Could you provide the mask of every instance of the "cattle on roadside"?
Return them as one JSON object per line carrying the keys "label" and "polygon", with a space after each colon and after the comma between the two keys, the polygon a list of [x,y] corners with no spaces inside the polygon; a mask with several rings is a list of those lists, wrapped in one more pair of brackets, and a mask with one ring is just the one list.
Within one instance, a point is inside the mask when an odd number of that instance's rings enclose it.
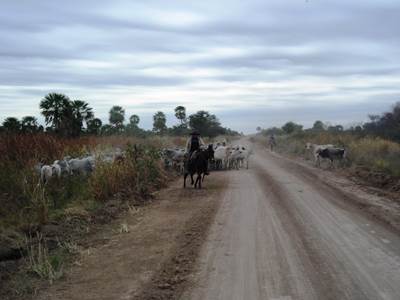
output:
{"label": "cattle on roadside", "polygon": [[40,178],[41,182],[45,184],[49,182],[53,176],[54,177],[61,178],[61,168],[58,164],[54,164],[52,165],[44,165],[41,167],[40,174]]}
{"label": "cattle on roadside", "polygon": [[330,144],[320,145],[311,143],[307,142],[309,143],[306,143],[306,149],[311,151],[311,152],[313,156],[315,165],[319,166],[321,157],[318,154],[318,153],[321,149],[334,148],[334,145]]}
{"label": "cattle on roadside", "polygon": [[161,153],[163,155],[161,155],[164,161],[165,167],[171,167],[173,168],[182,174],[184,170],[185,153],[185,149],[176,148],[174,149],[163,149]]}
{"label": "cattle on roadside", "polygon": [[317,152],[318,157],[321,158],[325,159],[329,159],[331,163],[331,166],[333,166],[335,160],[340,161],[342,161],[344,158],[345,160],[346,152],[344,148],[339,148],[331,147],[329,148],[319,149]]}
{"label": "cattle on roadside", "polygon": [[91,173],[94,169],[95,165],[95,161],[94,157],[90,156],[89,157],[83,158],[82,159],[76,158],[70,159],[68,162],[70,169],[71,174],[78,174],[87,175]]}
{"label": "cattle on roadside", "polygon": [[58,160],[54,161],[53,165],[57,165],[59,166],[61,170],[61,174],[65,174],[70,175],[71,173],[70,167],[68,161],[69,160],[64,159],[62,160]]}
{"label": "cattle on roadside", "polygon": [[240,166],[240,159],[242,158],[242,154],[239,148],[235,147],[230,149],[228,159],[228,166],[230,169],[234,169],[238,170]]}
{"label": "cattle on roadside", "polygon": [[224,146],[221,145],[214,150],[214,157],[215,169],[226,169],[228,165],[229,149],[228,147]]}
{"label": "cattle on roadside", "polygon": [[252,152],[248,147],[241,145],[237,145],[232,148],[231,155],[231,166],[237,169],[246,165],[246,169],[250,168],[249,167],[249,158]]}

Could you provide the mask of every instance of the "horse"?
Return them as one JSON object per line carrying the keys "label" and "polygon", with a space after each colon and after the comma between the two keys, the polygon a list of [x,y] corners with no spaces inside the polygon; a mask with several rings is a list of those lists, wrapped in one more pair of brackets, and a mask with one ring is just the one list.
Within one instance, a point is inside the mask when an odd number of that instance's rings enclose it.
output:
{"label": "horse", "polygon": [[[186,179],[189,174],[191,178],[191,184],[196,188],[198,187],[199,189],[203,188],[201,184],[204,179],[205,174],[207,171],[208,161],[214,157],[214,151],[212,143],[207,149],[199,150],[193,153],[191,158],[187,161],[187,165],[185,169],[184,178],[184,188],[186,188]],[[192,175],[198,174],[195,182]],[[203,174],[203,179],[202,177]]]}

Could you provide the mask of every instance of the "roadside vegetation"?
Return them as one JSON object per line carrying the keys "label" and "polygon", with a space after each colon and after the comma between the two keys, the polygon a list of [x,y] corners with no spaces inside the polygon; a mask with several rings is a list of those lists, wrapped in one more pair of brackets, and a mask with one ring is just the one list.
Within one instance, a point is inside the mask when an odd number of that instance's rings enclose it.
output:
{"label": "roadside vegetation", "polygon": [[[41,112],[45,120],[46,126],[40,125],[35,117],[29,116],[19,119],[12,117],[5,119],[0,129],[0,298],[5,299],[19,297],[24,299],[34,294],[34,288],[43,283],[51,284],[62,276],[64,268],[70,261],[71,257],[79,252],[77,241],[86,235],[92,226],[108,223],[123,211],[142,204],[152,198],[153,193],[167,184],[169,178],[175,178],[165,170],[160,157],[160,150],[165,147],[183,147],[186,141],[186,136],[192,130],[199,130],[208,140],[219,135],[237,135],[238,133],[226,128],[222,127],[216,116],[203,110],[188,116],[185,107],[177,106],[174,112],[179,124],[169,129],[166,125],[166,115],[160,111],[153,115],[153,130],[145,130],[139,127],[140,119],[138,115],[131,115],[126,122],[124,109],[119,106],[112,107],[109,112],[109,124],[104,124],[95,115],[89,104],[81,100],[70,100],[66,95],[50,93],[40,103]],[[38,163],[51,165],[56,160],[60,160],[67,156],[77,158],[115,151],[115,148],[124,151],[123,161],[116,160],[110,163],[96,159],[95,168],[91,175],[77,174],[55,178],[45,184],[40,179],[40,172],[35,168]]]}
{"label": "roadside vegetation", "polygon": [[258,137],[265,146],[269,146],[268,139],[273,134],[276,138],[276,151],[287,154],[304,157],[306,159],[312,159],[312,155],[305,147],[306,143],[323,144],[332,144],[338,147],[342,147],[346,149],[346,161],[342,166],[348,169],[351,173],[378,187],[387,187],[396,190],[400,190],[400,114],[400,103],[396,103],[393,107],[392,111],[379,115],[369,115],[371,121],[345,129],[342,125],[330,125],[318,120],[314,122],[313,128],[303,129],[303,125],[292,122],[288,122],[280,128],[275,127],[266,129],[258,128]]}

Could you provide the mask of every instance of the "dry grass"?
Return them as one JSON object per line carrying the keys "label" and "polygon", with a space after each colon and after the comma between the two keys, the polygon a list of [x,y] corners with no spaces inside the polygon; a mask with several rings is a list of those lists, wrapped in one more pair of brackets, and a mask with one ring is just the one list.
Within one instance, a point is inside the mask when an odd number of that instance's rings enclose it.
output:
{"label": "dry grass", "polygon": [[36,239],[30,238],[26,240],[27,246],[27,259],[29,268],[31,272],[32,272],[41,278],[47,280],[51,284],[56,280],[60,278],[63,274],[63,261],[61,255],[50,255],[45,243],[41,235],[38,233]]}
{"label": "dry grass", "polygon": [[[123,191],[133,192],[140,196],[146,196],[151,190],[161,187],[165,181],[165,175],[159,162],[158,150],[164,147],[184,144],[184,139],[180,138],[160,137],[140,138],[119,136],[103,137],[84,137],[77,139],[66,139],[44,134],[28,135],[10,135],[0,135],[0,227],[19,226],[34,223],[42,224],[46,223],[54,212],[73,206],[71,203],[88,203],[92,206],[93,201],[105,201],[117,193]],[[89,177],[72,176],[61,180],[55,180],[45,187],[39,186],[39,175],[35,173],[34,166],[39,162],[50,164],[64,156],[79,157],[89,153],[96,153],[116,147],[127,150],[128,156],[126,160],[119,164],[98,164],[96,171]]]}
{"label": "dry grass", "polygon": [[[305,133],[288,136],[278,136],[276,151],[285,153],[299,155],[308,158],[310,157],[305,148],[307,142],[318,144],[333,144],[346,149],[348,161],[347,167],[356,167],[360,166],[368,170],[382,172],[395,177],[400,177],[400,144],[379,138],[367,137],[359,137],[349,133],[335,133],[324,132],[320,133]],[[263,142],[266,144],[266,138],[263,138]]]}

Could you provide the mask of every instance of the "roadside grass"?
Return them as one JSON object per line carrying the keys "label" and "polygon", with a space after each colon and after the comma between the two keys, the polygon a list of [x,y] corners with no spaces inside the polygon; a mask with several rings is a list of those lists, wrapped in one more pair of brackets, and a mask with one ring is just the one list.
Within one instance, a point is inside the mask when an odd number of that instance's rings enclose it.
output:
{"label": "roadside grass", "polygon": [[26,245],[27,253],[26,257],[28,264],[29,270],[40,278],[45,280],[49,282],[49,284],[53,284],[53,282],[62,277],[63,273],[63,260],[64,262],[63,254],[59,251],[56,253],[49,254],[49,251],[45,243],[41,234],[37,233],[35,238],[30,237],[30,238],[26,240]]}
{"label": "roadside grass", "polygon": [[[123,189],[129,189],[143,196],[151,190],[160,187],[165,180],[165,174],[160,163],[157,149],[178,142],[182,144],[182,138],[154,137],[143,139],[117,136],[105,137],[85,137],[77,139],[65,139],[43,134],[35,135],[0,135],[0,227],[20,226],[29,223],[44,224],[49,221],[49,216],[60,211],[74,203],[90,202],[89,207],[96,207],[92,201],[105,201]],[[128,156],[124,162],[120,163],[107,164],[98,162],[98,167],[90,177],[78,176],[63,177],[59,180],[55,179],[44,186],[39,185],[39,175],[34,170],[34,166],[39,162],[51,164],[57,159],[61,159],[65,156],[78,157],[91,153],[97,153],[116,147],[127,150]]]}
{"label": "roadside grass", "polygon": [[[1,284],[0,297],[21,297],[26,299],[27,295],[33,295],[37,286],[44,282],[50,284],[62,277],[65,264],[70,263],[69,259],[80,250],[74,239],[82,234],[86,234],[89,224],[103,213],[105,223],[122,209],[109,210],[107,204],[110,200],[127,201],[128,205],[121,202],[121,207],[142,203],[151,197],[152,193],[165,185],[168,177],[163,168],[159,154],[160,149],[177,145],[182,146],[186,140],[182,138],[160,137],[140,138],[119,136],[103,137],[84,137],[76,139],[66,139],[44,134],[28,135],[16,135],[0,134],[0,249],[12,250],[7,243],[11,237],[5,233],[12,231],[18,232],[20,237],[26,236],[26,243],[18,242],[24,259],[20,260],[18,271],[13,270],[14,276]],[[96,162],[96,168],[90,176],[76,175],[53,179],[45,185],[39,183],[39,175],[33,168],[38,163],[52,164],[56,159],[61,159],[65,156],[78,157],[110,151],[116,147],[126,151],[126,157],[123,161],[111,163]],[[55,231],[56,237],[46,235],[46,226]],[[0,278],[9,271],[5,269],[0,271]],[[122,226],[121,233],[126,232],[130,228]]]}
{"label": "roadside grass", "polygon": [[[368,171],[375,172],[381,172],[396,178],[400,178],[400,144],[380,138],[370,137],[360,137],[350,133],[333,133],[327,132],[311,133],[301,133],[277,137],[277,142],[276,151],[284,153],[304,157],[311,160],[311,153],[304,147],[307,142],[318,144],[333,144],[339,147],[345,147],[347,160],[345,167],[362,168]],[[257,139],[262,141],[263,144],[267,146],[267,138],[258,136]]]}

